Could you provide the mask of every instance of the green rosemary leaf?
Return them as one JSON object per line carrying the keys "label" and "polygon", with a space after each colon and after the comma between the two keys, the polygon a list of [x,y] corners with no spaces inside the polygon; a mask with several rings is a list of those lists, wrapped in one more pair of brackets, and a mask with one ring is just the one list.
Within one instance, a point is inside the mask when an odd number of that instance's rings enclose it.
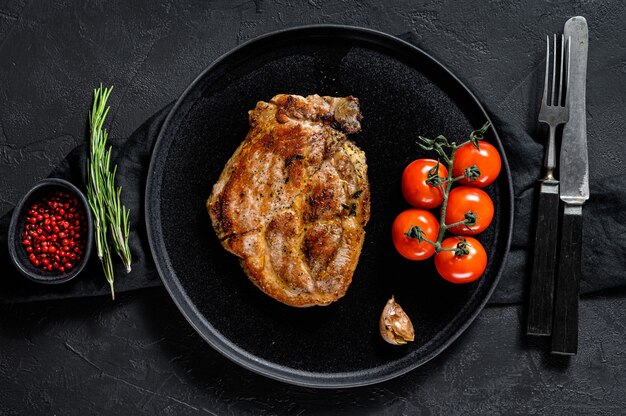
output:
{"label": "green rosemary leaf", "polygon": [[90,132],[90,153],[88,171],[88,200],[94,215],[95,237],[98,256],[102,264],[105,277],[111,288],[111,292],[114,300],[114,273],[111,250],[108,241],[109,235],[112,239],[114,249],[123,262],[128,273],[131,269],[132,258],[129,246],[129,210],[121,204],[121,187],[115,187],[115,176],[117,172],[117,164],[111,169],[111,145],[107,149],[108,133],[103,126],[110,107],[106,104],[113,88],[103,88],[102,83],[99,88],[94,90],[94,99],[92,108],[89,114]]}

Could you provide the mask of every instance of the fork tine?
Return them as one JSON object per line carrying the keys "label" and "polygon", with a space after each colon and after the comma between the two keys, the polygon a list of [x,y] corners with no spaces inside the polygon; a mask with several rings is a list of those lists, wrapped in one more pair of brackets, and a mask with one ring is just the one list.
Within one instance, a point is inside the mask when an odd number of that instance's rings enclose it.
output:
{"label": "fork tine", "polygon": [[548,94],[548,84],[549,62],[549,35],[547,35],[546,40],[546,64],[545,73],[544,88],[542,100],[542,105],[545,105],[546,103],[547,98]]}
{"label": "fork tine", "polygon": [[556,52],[557,48],[557,41],[556,34],[554,34],[554,43],[553,56],[552,87],[550,103],[550,105],[554,105],[555,92],[556,88],[555,82],[556,80],[556,69],[557,61],[556,63],[557,56]]}
{"label": "fork tine", "polygon": [[[567,54],[567,67],[566,84],[566,88],[569,89],[570,71],[571,48],[571,36],[568,36],[568,40],[567,43],[568,47]],[[567,95],[566,97],[566,102],[567,100]]]}
{"label": "fork tine", "polygon": [[563,82],[564,54],[565,44],[564,35],[562,35],[561,38],[561,53],[560,66],[559,87],[559,94],[558,101],[557,105],[561,106],[562,105],[562,99],[564,86]]}

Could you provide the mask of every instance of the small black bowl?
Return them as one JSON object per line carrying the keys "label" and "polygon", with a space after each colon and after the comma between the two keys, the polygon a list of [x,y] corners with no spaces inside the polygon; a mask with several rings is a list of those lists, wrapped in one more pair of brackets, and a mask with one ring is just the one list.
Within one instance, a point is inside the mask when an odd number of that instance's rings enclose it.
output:
{"label": "small black bowl", "polygon": [[[89,259],[92,250],[93,230],[93,221],[91,211],[85,196],[76,186],[65,180],[57,178],[48,178],[37,183],[21,200],[15,208],[10,222],[8,238],[9,253],[12,261],[17,269],[25,276],[31,280],[39,283],[50,284],[64,283],[74,278],[83,270]],[[36,267],[29,261],[27,253],[22,244],[21,234],[24,229],[27,212],[32,204],[42,199],[52,191],[61,189],[67,191],[77,197],[85,213],[86,223],[86,234],[85,245],[82,258],[78,264],[68,272],[52,271],[45,271]]]}

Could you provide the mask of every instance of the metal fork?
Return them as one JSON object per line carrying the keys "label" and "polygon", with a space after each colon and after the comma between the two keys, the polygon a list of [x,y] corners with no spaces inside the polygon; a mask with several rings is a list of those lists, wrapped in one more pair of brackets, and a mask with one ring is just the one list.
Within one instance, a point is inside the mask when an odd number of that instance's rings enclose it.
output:
{"label": "metal fork", "polygon": [[[547,37],[546,48],[546,65],[543,95],[538,120],[549,125],[549,137],[544,162],[544,175],[541,182],[538,206],[538,213],[534,249],[534,257],[532,273],[527,325],[527,335],[550,335],[552,326],[553,304],[558,231],[559,205],[559,183],[553,174],[556,167],[556,130],[559,125],[566,123],[569,119],[569,108],[566,95],[569,75],[570,41],[567,41],[567,54],[564,60],[565,40],[561,35],[561,41],[558,84],[556,83],[557,61],[557,35],[554,34],[553,49],[552,81],[549,89],[550,57],[550,36]],[[554,99],[558,89],[558,100]],[[564,69],[567,71],[564,78]]]}

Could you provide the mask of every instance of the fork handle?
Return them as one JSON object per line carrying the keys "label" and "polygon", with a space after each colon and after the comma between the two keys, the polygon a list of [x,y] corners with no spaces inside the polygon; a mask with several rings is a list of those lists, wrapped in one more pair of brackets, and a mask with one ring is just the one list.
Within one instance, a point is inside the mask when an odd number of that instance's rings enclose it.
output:
{"label": "fork handle", "polygon": [[552,327],[553,303],[558,233],[559,207],[559,182],[553,179],[542,180],[539,195],[537,224],[535,235],[534,254],[529,301],[527,325],[527,335],[545,336],[550,335]]}
{"label": "fork handle", "polygon": [[565,203],[562,224],[562,232],[556,288],[554,318],[552,334],[552,353],[568,355],[573,355],[577,353],[578,337],[578,315],[582,252],[582,228],[583,224],[582,205],[573,205]]}
{"label": "fork handle", "polygon": [[545,173],[544,180],[554,180],[553,172],[556,166],[556,147],[555,140],[556,126],[550,124],[549,129],[549,134],[548,147],[545,154],[545,158],[544,163]]}

